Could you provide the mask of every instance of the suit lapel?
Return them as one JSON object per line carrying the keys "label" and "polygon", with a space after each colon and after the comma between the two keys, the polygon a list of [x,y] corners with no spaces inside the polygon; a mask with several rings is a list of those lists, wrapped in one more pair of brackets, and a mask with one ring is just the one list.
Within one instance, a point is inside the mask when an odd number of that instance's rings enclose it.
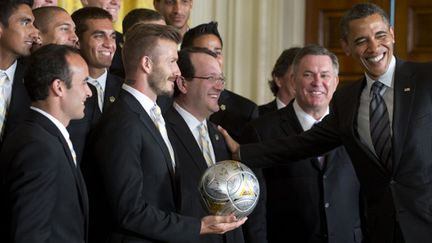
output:
{"label": "suit lapel", "polygon": [[413,72],[407,68],[403,68],[406,66],[403,61],[397,60],[395,72],[394,77],[394,94],[393,117],[392,131],[393,133],[392,145],[393,149],[393,173],[395,172],[403,150],[403,142],[406,135],[408,122],[411,115],[411,110],[413,99],[415,95],[416,89],[416,83],[411,80],[415,80]]}
{"label": "suit lapel", "polygon": [[121,88],[122,83],[120,78],[117,77],[108,73],[107,76],[106,85],[104,95],[104,102],[103,111],[107,111],[106,110],[116,99]]}
{"label": "suit lapel", "polygon": [[180,141],[185,149],[186,149],[190,156],[193,160],[197,167],[204,171],[207,169],[207,165],[201,150],[198,145],[192,133],[186,123],[178,112],[171,106],[167,113],[167,119],[171,126],[172,130],[178,138],[178,141]]}
{"label": "suit lapel", "polygon": [[207,119],[208,131],[209,135],[213,148],[215,155],[215,162],[216,162],[224,160],[231,159],[231,157],[229,153],[228,154],[228,149],[222,136],[218,131],[216,127],[213,123],[208,120]]}
{"label": "suit lapel", "polygon": [[159,146],[165,158],[165,162],[169,171],[174,183],[174,172],[170,155],[167,147],[159,131],[156,126],[153,122],[149,115],[137,100],[131,94],[126,91],[122,90],[119,98],[123,99],[127,105],[131,108],[132,111],[138,114],[139,118],[150,133]]}
{"label": "suit lapel", "polygon": [[31,110],[32,117],[37,124],[41,125],[44,129],[57,138],[62,145],[65,154],[68,160],[68,166],[70,167],[76,183],[79,194],[81,208],[87,225],[88,213],[88,199],[87,192],[84,181],[79,168],[75,163],[72,156],[70,149],[63,135],[57,127],[46,117],[39,113],[35,111]]}

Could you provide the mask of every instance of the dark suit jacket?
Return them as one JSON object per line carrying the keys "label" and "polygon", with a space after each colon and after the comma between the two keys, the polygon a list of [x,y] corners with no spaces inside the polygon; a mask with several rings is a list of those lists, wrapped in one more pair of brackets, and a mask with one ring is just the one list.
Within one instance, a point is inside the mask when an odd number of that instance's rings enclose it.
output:
{"label": "dark suit jacket", "polygon": [[276,98],[270,102],[266,104],[258,106],[259,114],[259,116],[262,116],[266,114],[271,112],[279,110],[277,108]]}
{"label": "dark suit jacket", "polygon": [[[344,147],[341,146],[323,155],[326,159],[325,167],[321,167],[316,158],[309,158],[296,163],[289,164],[276,168],[263,168],[267,194],[267,237],[269,242],[278,242],[288,236],[289,241],[296,242],[312,242],[347,243],[361,242],[362,238],[360,219],[360,187],[349,157]],[[287,107],[270,114],[261,117],[251,122],[246,128],[244,133],[249,142],[258,142],[301,133],[303,130],[293,108],[293,101]]]}
{"label": "dark suit jacket", "polygon": [[[88,84],[92,92],[92,96],[86,100],[85,107],[85,115],[83,119],[77,120],[72,120],[67,128],[70,134],[71,138],[77,157],[77,161],[81,162],[83,155],[87,137],[89,133],[92,128],[98,121],[101,115],[101,113],[98,104],[98,100],[96,88],[92,84]],[[106,83],[104,94],[104,102],[103,111],[105,111],[115,100],[119,93],[121,89],[122,83],[122,79],[114,75],[108,73]]]}
{"label": "dark suit jacket", "polygon": [[258,109],[257,105],[253,102],[241,96],[230,91],[225,89],[221,94],[219,98],[219,102],[220,110],[210,116],[210,121],[225,128],[233,138],[238,140],[240,136],[242,130],[246,124],[248,122],[258,117]]}
{"label": "dark suit jacket", "polygon": [[81,243],[87,240],[88,211],[87,192],[79,168],[74,164],[70,150],[65,139],[58,128],[46,117],[35,111],[30,111],[31,117],[19,126],[8,136],[0,153],[0,175],[1,180],[0,187],[0,222],[1,220],[0,231],[5,242],[72,242]]}
{"label": "dark suit jacket", "polygon": [[[12,94],[9,106],[6,117],[6,121],[3,134],[3,138],[4,138],[21,123],[27,118],[28,113],[31,102],[26,89],[24,85],[24,76],[27,69],[27,59],[23,58],[18,59],[12,89]],[[2,139],[0,139],[0,150],[2,146]]]}
{"label": "dark suit jacket", "polygon": [[[333,95],[333,112],[314,128],[301,135],[268,142],[264,144],[242,146],[241,151],[242,158],[247,164],[256,166],[273,165],[272,161],[295,160],[318,155],[343,144],[349,153],[366,198],[367,228],[373,242],[391,242],[394,231],[395,220],[399,224],[406,242],[426,243],[432,241],[432,159],[431,139],[432,135],[432,85],[430,71],[432,67],[431,63],[414,63],[397,60],[394,78],[394,97],[392,150],[393,154],[393,170],[389,172],[383,168],[375,155],[363,144],[357,131],[357,120],[360,95],[366,84],[365,79],[350,85],[344,86]],[[267,156],[258,156],[264,152]]]}
{"label": "dark suit jacket", "polygon": [[125,73],[122,58],[122,52],[123,38],[123,34],[119,32],[116,31],[116,50],[114,54],[112,62],[110,67],[109,70],[110,73],[122,78],[125,78]]}
{"label": "dark suit jacket", "polygon": [[[111,232],[109,242],[188,242],[197,239],[200,231],[200,219],[184,216],[177,214],[178,197],[177,184],[168,149],[165,144],[161,135],[148,114],[136,99],[129,92],[122,90],[116,102],[104,113],[91,136],[90,149],[93,153],[90,166],[94,185],[89,185],[89,192],[91,205],[97,205],[92,209],[100,211],[99,215],[107,216],[92,219],[104,225],[108,224]],[[103,238],[96,242],[103,242]],[[102,200],[99,203],[93,200]]]}
{"label": "dark suit jacket", "polygon": [[[204,158],[202,152],[187,124],[178,112],[172,106],[166,113],[167,126],[171,129],[168,129],[171,141],[176,149],[177,158],[177,168],[176,173],[179,174],[181,189],[181,202],[180,213],[184,215],[192,216],[199,219],[209,214],[207,209],[203,202],[198,189],[199,183],[203,174],[208,167]],[[217,130],[214,124],[208,121],[208,133],[211,140],[217,162],[231,158],[222,135]],[[236,229],[223,235],[206,235],[202,236],[195,242],[220,243],[224,242],[239,243],[244,242],[241,228]],[[188,242],[193,243],[192,239]]]}

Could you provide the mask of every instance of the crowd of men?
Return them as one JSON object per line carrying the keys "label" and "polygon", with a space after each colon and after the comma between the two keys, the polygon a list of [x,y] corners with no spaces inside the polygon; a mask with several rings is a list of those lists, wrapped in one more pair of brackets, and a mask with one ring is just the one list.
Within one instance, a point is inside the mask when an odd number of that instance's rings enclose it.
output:
{"label": "crowd of men", "polygon": [[[204,23],[191,28],[187,25],[193,0],[154,0],[154,9],[133,9],[122,19],[123,35],[114,29],[113,22],[117,20],[121,0],[82,0],[83,7],[70,14],[57,5],[57,1],[1,0],[0,5],[0,231],[5,242],[183,242],[240,243],[244,242],[377,243],[432,242],[432,192],[430,183],[432,174],[430,120],[432,83],[428,81],[431,64],[406,62],[393,55],[394,33],[386,14],[379,6],[370,3],[356,4],[341,18],[341,44],[345,53],[358,61],[366,73],[360,81],[337,90],[339,63],[335,54],[318,44],[284,50],[274,64],[269,85],[276,99],[261,106],[225,88],[223,42],[216,22]],[[252,167],[259,180],[262,193],[255,211],[247,218],[238,219],[233,215],[209,215],[197,188],[203,171],[217,162],[233,158]]]}

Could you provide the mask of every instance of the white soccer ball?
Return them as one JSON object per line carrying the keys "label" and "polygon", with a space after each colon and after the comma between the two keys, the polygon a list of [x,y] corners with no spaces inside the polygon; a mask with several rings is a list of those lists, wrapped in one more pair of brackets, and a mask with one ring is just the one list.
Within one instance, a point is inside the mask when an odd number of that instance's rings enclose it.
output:
{"label": "white soccer ball", "polygon": [[229,160],[221,161],[209,167],[202,176],[199,186],[199,190],[204,201],[208,209],[210,214],[217,215],[229,215],[233,212],[238,219],[245,217],[251,213],[255,207],[258,201],[260,191],[259,187],[259,183],[254,173],[245,165],[237,161]]}

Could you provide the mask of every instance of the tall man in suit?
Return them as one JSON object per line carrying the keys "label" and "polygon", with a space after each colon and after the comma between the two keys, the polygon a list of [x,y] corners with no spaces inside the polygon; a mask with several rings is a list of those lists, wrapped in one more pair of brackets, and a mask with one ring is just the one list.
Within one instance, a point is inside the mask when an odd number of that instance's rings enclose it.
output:
{"label": "tall man in suit", "polygon": [[[248,122],[258,117],[258,108],[256,104],[250,100],[239,95],[231,91],[225,89],[219,97],[220,110],[211,115],[210,121],[225,128],[235,139],[239,138],[242,130],[246,124]],[[182,44],[182,48],[189,47],[197,47],[206,48],[216,53],[219,62],[223,71],[223,55],[222,51],[223,45],[222,39],[217,28],[218,23],[214,22],[202,24],[189,30],[184,36]]]}
{"label": "tall man in suit", "polygon": [[75,32],[75,24],[68,12],[64,9],[60,7],[54,6],[48,6],[44,7],[40,7],[33,10],[33,14],[35,18],[34,24],[36,28],[40,31],[39,36],[38,43],[35,43],[32,48],[32,51],[34,51],[41,46],[49,44],[57,44],[68,45],[73,47],[77,47],[78,42],[78,38]]}
{"label": "tall man in suit", "polygon": [[[432,241],[432,218],[430,213],[432,199],[431,182],[432,167],[431,132],[431,112],[432,108],[431,97],[432,84],[430,77],[431,63],[416,63],[404,61],[393,57],[394,33],[385,12],[376,5],[368,3],[354,5],[341,19],[342,46],[346,54],[356,59],[366,72],[364,78],[335,92],[332,102],[332,112],[318,125],[302,135],[241,147],[241,159],[250,165],[256,166],[271,165],[274,158],[296,160],[319,155],[340,145],[344,145],[352,161],[365,196],[367,233],[373,242],[410,242],[426,243]],[[227,137],[231,149],[238,159],[239,146]],[[376,124],[380,124],[382,134],[377,136]],[[384,142],[374,138],[385,138]]]}
{"label": "tall man in suit", "polygon": [[[167,135],[164,121],[159,108],[155,103],[157,95],[173,93],[174,81],[181,75],[177,65],[177,46],[181,39],[180,34],[171,26],[144,24],[137,24],[128,31],[123,51],[124,59],[128,61],[125,67],[127,77],[117,100],[102,116],[92,135],[91,148],[93,159],[89,160],[93,162],[94,182],[101,184],[93,186],[102,192],[102,202],[96,210],[103,210],[102,206],[106,206],[104,214],[107,219],[93,219],[109,223],[110,234],[107,242],[188,242],[198,240],[199,234],[217,233],[221,234],[240,226],[244,221],[236,221],[235,216],[206,216],[201,219],[177,214],[180,200],[180,194],[176,171],[176,159],[172,145]],[[103,238],[97,242],[103,242]]]}
{"label": "tall man in suit", "polygon": [[[184,48],[179,53],[179,58],[177,62],[184,79],[177,79],[174,104],[166,113],[167,125],[173,132],[168,134],[176,150],[177,157],[176,161],[177,167],[176,173],[179,175],[180,181],[181,202],[180,213],[186,215],[201,218],[208,214],[208,210],[204,204],[198,190],[198,185],[202,176],[207,168],[218,161],[229,159],[230,153],[225,143],[214,124],[209,121],[208,117],[219,109],[218,98],[224,88],[224,78],[219,64],[214,53],[204,48]],[[239,243],[244,242],[241,228],[222,235],[203,235],[196,241],[201,243],[208,242],[221,243],[226,242]]]}
{"label": "tall man in suit", "polygon": [[116,99],[120,91],[123,82],[121,78],[109,73],[108,70],[112,62],[116,49],[115,32],[112,21],[112,17],[109,12],[101,8],[93,7],[86,7],[75,11],[71,16],[76,25],[76,31],[79,41],[80,52],[87,63],[89,68],[89,76],[88,83],[94,95],[86,103],[85,118],[78,121],[73,121],[68,128],[72,135],[71,138],[77,150],[78,157],[81,158],[83,153],[87,136],[91,128],[99,119],[102,112],[106,110]]}
{"label": "tall man in suit", "polygon": [[0,202],[0,231],[5,242],[72,242],[81,243],[87,241],[88,209],[86,188],[76,161],[74,150],[69,138],[69,134],[65,128],[71,119],[81,119],[84,115],[84,103],[87,97],[91,96],[91,92],[87,85],[88,68],[85,62],[75,49],[65,46],[51,44],[41,48],[32,55],[30,62],[31,67],[25,79],[25,85],[32,102],[28,119],[18,126],[6,139],[0,154]]}
{"label": "tall man in suit", "polygon": [[23,77],[27,66],[24,60],[18,58],[30,55],[30,48],[37,39],[38,35],[38,30],[33,26],[34,18],[31,8],[31,3],[28,1],[10,0],[0,1],[0,72],[6,73],[7,78],[4,78],[0,84],[0,149],[3,141],[7,134],[11,131],[21,122],[25,119],[30,104],[30,100],[24,86]]}
{"label": "tall man in suit", "polygon": [[[267,191],[267,237],[269,242],[278,242],[285,237],[289,242],[346,243],[362,242],[362,236],[359,205],[360,201],[360,187],[350,159],[344,147],[340,146],[318,157],[307,159],[298,163],[293,163],[277,168],[267,168],[263,169]],[[244,132],[244,139],[249,142],[258,142],[298,134],[309,129],[315,124],[321,121],[329,112],[329,104],[338,83],[338,74],[339,64],[335,55],[323,47],[313,45],[299,49],[292,65],[292,84],[295,91],[295,100],[289,103],[287,107],[260,117],[249,124]]]}
{"label": "tall man in suit", "polygon": [[268,81],[269,86],[275,98],[274,100],[266,104],[258,106],[260,116],[264,115],[271,112],[281,109],[288,105],[295,95],[294,86],[292,79],[292,63],[296,55],[301,48],[297,47],[294,47],[284,50],[278,58],[275,64],[271,73],[272,79]]}

